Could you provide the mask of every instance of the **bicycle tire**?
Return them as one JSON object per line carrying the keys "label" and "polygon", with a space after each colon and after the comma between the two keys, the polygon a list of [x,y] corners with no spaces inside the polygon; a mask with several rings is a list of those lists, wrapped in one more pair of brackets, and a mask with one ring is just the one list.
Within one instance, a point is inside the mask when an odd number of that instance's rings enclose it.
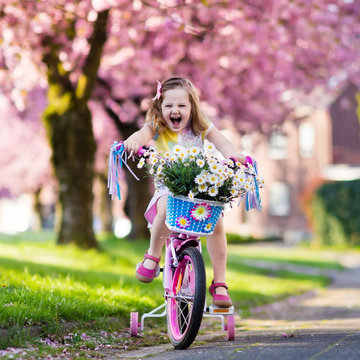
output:
{"label": "bicycle tire", "polygon": [[167,299],[167,325],[169,337],[172,344],[176,349],[185,349],[189,347],[195,339],[201,324],[206,296],[206,278],[204,260],[199,250],[193,247],[188,247],[183,250],[179,257],[179,266],[175,269],[173,274],[171,294]]}

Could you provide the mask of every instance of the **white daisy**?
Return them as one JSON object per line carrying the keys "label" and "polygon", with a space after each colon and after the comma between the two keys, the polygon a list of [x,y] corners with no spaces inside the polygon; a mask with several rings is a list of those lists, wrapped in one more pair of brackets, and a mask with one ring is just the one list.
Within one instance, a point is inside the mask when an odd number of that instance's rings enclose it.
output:
{"label": "white daisy", "polygon": [[183,147],[179,145],[177,145],[173,148],[172,153],[178,155],[181,153],[187,152],[185,151],[187,150]]}
{"label": "white daisy", "polygon": [[235,197],[238,195],[239,191],[237,189],[233,188],[231,190],[231,195]]}
{"label": "white daisy", "polygon": [[226,165],[229,166],[233,166],[234,164],[233,160],[231,159],[227,159],[226,161]]}
{"label": "white daisy", "polygon": [[190,192],[188,194],[188,198],[192,200],[195,198],[195,195],[193,191],[191,189]]}
{"label": "white daisy", "polygon": [[215,150],[215,147],[213,143],[209,142],[205,145],[205,149],[207,152],[211,152]]}
{"label": "white daisy", "polygon": [[186,159],[187,155],[188,155],[186,151],[182,151],[178,153],[178,157],[182,160]]}
{"label": "white daisy", "polygon": [[217,163],[215,162],[210,165],[210,171],[213,173],[219,172],[218,171],[220,167],[221,166]]}
{"label": "white daisy", "polygon": [[244,184],[246,181],[246,180],[245,176],[238,176],[240,177],[236,178],[237,180],[240,184]]}
{"label": "white daisy", "polygon": [[206,178],[202,176],[200,175],[202,174],[200,174],[196,176],[195,179],[195,183],[198,185],[205,184],[206,182]]}
{"label": "white daisy", "polygon": [[205,161],[202,159],[198,159],[197,158],[196,163],[198,166],[198,167],[202,168],[205,164]]}
{"label": "white daisy", "polygon": [[227,174],[230,176],[234,176],[234,172],[233,169],[229,168],[227,170]]}
{"label": "white daisy", "polygon": [[201,150],[200,148],[196,147],[192,147],[189,149],[189,153],[195,156],[199,154],[200,154]]}
{"label": "white daisy", "polygon": [[208,177],[209,173],[207,171],[203,170],[204,171],[201,171],[200,175],[206,179]]}
{"label": "white daisy", "polygon": [[139,169],[143,167],[145,163],[145,159],[143,158],[141,158],[138,164],[137,165],[137,166]]}
{"label": "white daisy", "polygon": [[219,188],[223,185],[223,182],[222,181],[219,181],[214,185]]}
{"label": "white daisy", "polygon": [[217,183],[219,179],[217,175],[215,174],[211,174],[207,177],[209,178],[207,179],[209,183],[213,185]]}
{"label": "white daisy", "polygon": [[213,197],[215,197],[218,193],[218,188],[215,186],[211,186],[213,187],[209,187],[208,192],[209,195]]}
{"label": "white daisy", "polygon": [[198,189],[199,192],[206,192],[208,188],[206,184],[204,183],[205,184],[200,184],[197,189]]}
{"label": "white daisy", "polygon": [[243,178],[245,175],[245,173],[242,169],[237,171],[236,172],[234,176],[238,179],[238,177],[242,176]]}
{"label": "white daisy", "polygon": [[215,173],[219,175],[222,175],[224,173],[224,169],[221,165],[221,167],[219,167]]}

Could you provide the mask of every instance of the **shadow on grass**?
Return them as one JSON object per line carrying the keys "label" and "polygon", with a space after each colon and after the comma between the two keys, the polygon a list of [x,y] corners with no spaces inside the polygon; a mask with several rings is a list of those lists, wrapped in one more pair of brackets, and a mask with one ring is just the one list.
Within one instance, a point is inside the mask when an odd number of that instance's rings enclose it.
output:
{"label": "shadow on grass", "polygon": [[[105,288],[111,287],[115,285],[118,286],[121,284],[122,288],[131,288],[135,282],[135,276],[133,275],[120,274],[113,272],[109,272],[98,270],[90,270],[92,269],[83,270],[75,269],[71,267],[41,264],[34,262],[11,259],[4,257],[0,257],[0,266],[19,272],[26,272],[32,275],[38,275],[42,277],[60,278],[61,277],[65,278],[70,277],[76,281],[82,282],[94,286],[101,286]],[[135,267],[134,269],[134,275],[135,273]]]}

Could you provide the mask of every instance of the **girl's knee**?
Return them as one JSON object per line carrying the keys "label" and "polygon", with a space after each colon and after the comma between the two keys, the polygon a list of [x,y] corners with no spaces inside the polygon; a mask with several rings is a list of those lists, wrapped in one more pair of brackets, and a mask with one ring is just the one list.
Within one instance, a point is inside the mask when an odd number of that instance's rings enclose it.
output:
{"label": "girl's knee", "polygon": [[220,218],[217,223],[214,229],[213,236],[218,236],[216,237],[224,236],[225,238],[225,230],[223,220],[224,219]]}

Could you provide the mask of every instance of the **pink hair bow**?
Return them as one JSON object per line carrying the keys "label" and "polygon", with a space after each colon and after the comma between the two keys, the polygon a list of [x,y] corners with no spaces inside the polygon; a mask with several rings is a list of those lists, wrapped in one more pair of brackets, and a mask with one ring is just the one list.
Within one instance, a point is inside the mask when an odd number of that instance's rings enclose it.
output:
{"label": "pink hair bow", "polygon": [[152,99],[153,101],[159,99],[160,99],[161,95],[161,90],[162,86],[161,82],[157,81],[157,90],[156,94]]}

